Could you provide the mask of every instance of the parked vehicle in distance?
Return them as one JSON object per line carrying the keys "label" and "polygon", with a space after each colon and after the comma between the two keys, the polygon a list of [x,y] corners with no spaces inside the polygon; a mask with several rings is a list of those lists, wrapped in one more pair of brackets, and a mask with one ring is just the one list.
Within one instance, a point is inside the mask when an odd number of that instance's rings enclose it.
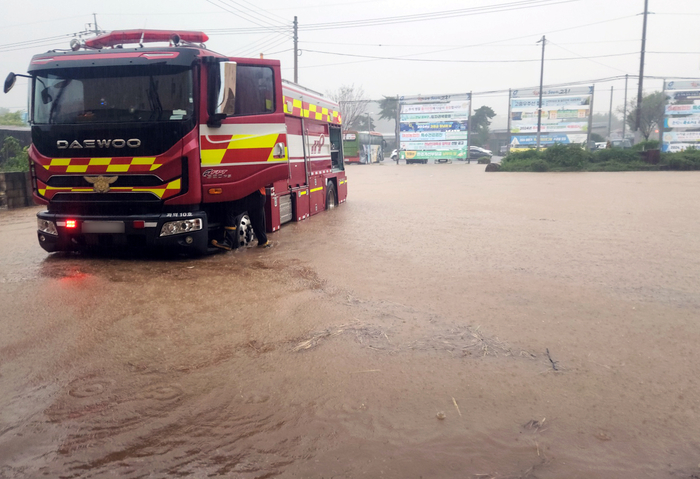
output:
{"label": "parked vehicle in distance", "polygon": [[343,136],[343,142],[344,158],[346,163],[356,163],[361,164],[378,163],[383,161],[383,149],[386,143],[381,133],[373,131],[346,131]]}
{"label": "parked vehicle in distance", "polygon": [[492,151],[476,146],[469,146],[469,159],[476,159],[484,157],[492,157],[493,155]]}
{"label": "parked vehicle in distance", "polygon": [[593,150],[605,149],[607,144],[606,142],[596,142],[595,141]]}
{"label": "parked vehicle in distance", "polygon": [[633,147],[629,139],[617,139],[615,140],[611,140],[611,146],[614,148],[622,148],[624,149]]}

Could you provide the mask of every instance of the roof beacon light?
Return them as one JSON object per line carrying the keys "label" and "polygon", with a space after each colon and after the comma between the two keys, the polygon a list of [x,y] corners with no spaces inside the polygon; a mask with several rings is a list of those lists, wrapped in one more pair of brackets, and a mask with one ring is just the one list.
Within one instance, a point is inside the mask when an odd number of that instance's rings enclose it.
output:
{"label": "roof beacon light", "polygon": [[79,40],[74,38],[70,42],[70,47],[72,51],[76,51],[80,49],[81,48],[81,44]]}
{"label": "roof beacon light", "polygon": [[84,44],[88,48],[99,49],[107,47],[113,47],[124,44],[135,44],[161,42],[175,42],[176,38],[178,43],[182,42],[193,43],[205,43],[209,38],[204,32],[188,31],[154,30],[148,30],[138,29],[136,30],[124,30],[114,31],[85,40]]}

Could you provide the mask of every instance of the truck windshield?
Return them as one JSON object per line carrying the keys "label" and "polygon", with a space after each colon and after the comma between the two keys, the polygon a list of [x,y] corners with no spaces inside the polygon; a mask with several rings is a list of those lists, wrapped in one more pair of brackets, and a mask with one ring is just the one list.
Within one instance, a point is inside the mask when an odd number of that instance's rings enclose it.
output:
{"label": "truck windshield", "polygon": [[176,67],[155,65],[147,67],[109,67],[73,68],[41,72],[36,75],[33,88],[33,121],[37,124],[121,123],[130,122],[179,121],[191,118],[194,113],[192,70]]}

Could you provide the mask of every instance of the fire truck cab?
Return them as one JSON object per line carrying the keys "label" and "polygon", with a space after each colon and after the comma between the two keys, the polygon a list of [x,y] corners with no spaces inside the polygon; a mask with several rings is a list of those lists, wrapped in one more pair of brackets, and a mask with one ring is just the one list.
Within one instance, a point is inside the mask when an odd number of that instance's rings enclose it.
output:
{"label": "fire truck cab", "polygon": [[[280,64],[277,60],[230,58],[206,49],[203,43],[209,38],[202,32],[133,30],[113,32],[72,44],[72,50],[50,52],[34,56],[29,66],[32,143],[29,153],[35,201],[48,207],[37,215],[39,244],[48,252],[103,247],[156,247],[201,254],[209,251],[210,240],[220,235],[225,208],[239,208],[238,246],[248,245],[253,235],[241,199],[265,187],[266,197],[266,227],[271,233],[288,221],[300,221],[346,201],[347,193],[338,105],[320,94],[281,79]],[[16,75],[10,74],[4,86],[7,93]],[[153,42],[168,42],[168,46],[143,46]]]}

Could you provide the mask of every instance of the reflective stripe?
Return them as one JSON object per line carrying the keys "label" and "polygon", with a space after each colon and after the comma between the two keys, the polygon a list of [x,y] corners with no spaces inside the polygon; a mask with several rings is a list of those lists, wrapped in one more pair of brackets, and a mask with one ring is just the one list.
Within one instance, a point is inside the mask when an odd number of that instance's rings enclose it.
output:
{"label": "reflective stripe", "polygon": [[46,170],[57,173],[88,173],[95,174],[109,172],[127,172],[144,171],[144,166],[151,166],[146,171],[152,171],[163,165],[155,163],[157,157],[122,157],[120,158],[54,158],[50,159],[49,163],[42,165]]}

